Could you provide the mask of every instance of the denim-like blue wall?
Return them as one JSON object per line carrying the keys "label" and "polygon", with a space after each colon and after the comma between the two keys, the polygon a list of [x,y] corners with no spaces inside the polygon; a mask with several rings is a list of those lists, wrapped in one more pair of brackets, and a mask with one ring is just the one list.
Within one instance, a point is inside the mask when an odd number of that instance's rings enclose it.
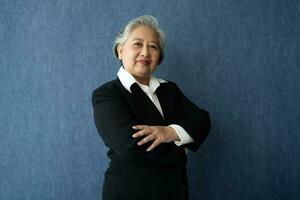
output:
{"label": "denim-like blue wall", "polygon": [[125,22],[142,14],[151,14],[157,17],[168,36],[165,60],[157,72],[157,76],[177,82],[188,97],[200,106],[208,110],[212,116],[213,129],[207,140],[197,153],[189,153],[189,173],[190,189],[192,200],[264,199],[265,200],[300,199],[300,85],[299,81],[300,73],[299,50],[300,34],[300,1],[284,0],[197,0],[189,1],[173,0],[138,1],[54,0],[0,0],[0,181],[0,200],[63,200],[67,199],[80,200],[86,199],[93,200],[100,199],[103,174],[107,164],[106,149],[99,137],[94,124],[90,99],[92,90],[101,84],[114,78],[119,66],[111,51],[114,36]]}

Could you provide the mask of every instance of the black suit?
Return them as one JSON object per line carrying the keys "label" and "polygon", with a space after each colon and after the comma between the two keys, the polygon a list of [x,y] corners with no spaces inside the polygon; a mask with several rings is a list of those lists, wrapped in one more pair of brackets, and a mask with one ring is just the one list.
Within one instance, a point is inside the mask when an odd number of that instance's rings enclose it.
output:
{"label": "black suit", "polygon": [[[185,171],[186,160],[185,147],[194,151],[203,143],[210,129],[210,122],[208,113],[200,109],[186,98],[175,84],[171,82],[161,83],[156,92],[164,114],[164,119],[155,106],[149,98],[139,87],[136,83],[131,86],[132,93],[126,90],[118,79],[116,79],[101,86],[93,92],[92,100],[93,104],[95,123],[99,133],[105,144],[109,147],[108,156],[111,160],[110,165],[105,174],[105,179],[102,194],[103,200],[124,200],[128,199],[133,200],[161,200],[159,199],[181,200],[185,199],[187,184],[186,169]],[[159,125],[166,126],[172,124],[177,124],[185,129],[195,142],[178,147],[173,143],[163,143],[150,152],[145,152],[151,143],[139,146],[136,144],[142,138],[132,138],[132,134],[138,131],[131,129],[135,125]]]}

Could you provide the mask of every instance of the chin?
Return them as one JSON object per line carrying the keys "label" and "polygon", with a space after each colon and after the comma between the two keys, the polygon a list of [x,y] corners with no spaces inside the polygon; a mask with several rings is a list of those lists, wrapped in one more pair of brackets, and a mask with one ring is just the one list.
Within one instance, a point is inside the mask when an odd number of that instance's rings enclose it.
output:
{"label": "chin", "polygon": [[143,66],[145,67],[139,67],[137,71],[136,69],[136,74],[143,75],[149,74],[150,72],[149,67]]}

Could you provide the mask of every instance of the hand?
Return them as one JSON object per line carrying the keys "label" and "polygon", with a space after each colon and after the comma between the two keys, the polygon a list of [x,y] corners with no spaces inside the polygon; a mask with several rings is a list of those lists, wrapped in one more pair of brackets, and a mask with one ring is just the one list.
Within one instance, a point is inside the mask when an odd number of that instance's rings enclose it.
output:
{"label": "hand", "polygon": [[151,151],[152,150],[157,146],[162,143],[167,143],[175,141],[179,141],[180,139],[176,133],[176,131],[172,128],[168,126],[156,126],[140,125],[136,125],[138,126],[133,126],[132,128],[139,131],[132,135],[132,137],[136,138],[138,137],[145,136],[142,140],[138,142],[138,145],[142,145],[148,142],[153,141],[151,145],[147,150],[147,151]]}

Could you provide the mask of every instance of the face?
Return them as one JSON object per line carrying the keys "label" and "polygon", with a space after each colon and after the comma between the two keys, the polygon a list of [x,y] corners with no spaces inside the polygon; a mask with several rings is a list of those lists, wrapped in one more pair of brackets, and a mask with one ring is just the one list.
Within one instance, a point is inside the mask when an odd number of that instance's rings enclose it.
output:
{"label": "face", "polygon": [[118,46],[118,53],[119,59],[121,59],[124,67],[126,71],[133,75],[137,80],[139,82],[143,84],[148,84],[151,76],[154,72],[157,66],[158,61],[160,56],[159,44],[157,35],[151,28],[144,26],[139,26],[132,30],[125,44]]}

